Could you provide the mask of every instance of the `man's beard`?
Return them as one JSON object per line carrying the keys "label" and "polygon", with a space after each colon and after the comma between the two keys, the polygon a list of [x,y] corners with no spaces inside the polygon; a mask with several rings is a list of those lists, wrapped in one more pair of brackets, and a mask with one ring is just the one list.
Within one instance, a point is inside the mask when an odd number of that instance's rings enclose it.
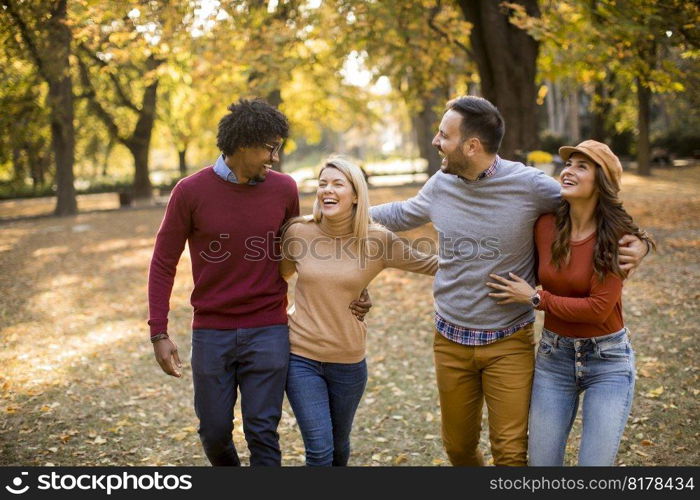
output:
{"label": "man's beard", "polygon": [[460,152],[456,151],[446,156],[447,160],[447,163],[443,169],[442,167],[443,172],[448,174],[457,175],[466,167],[466,159]]}

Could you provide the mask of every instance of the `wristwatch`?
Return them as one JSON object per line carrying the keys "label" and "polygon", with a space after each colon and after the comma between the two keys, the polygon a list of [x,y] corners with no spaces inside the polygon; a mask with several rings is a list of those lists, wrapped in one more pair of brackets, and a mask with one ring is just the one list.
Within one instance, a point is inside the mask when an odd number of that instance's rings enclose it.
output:
{"label": "wristwatch", "polygon": [[539,294],[539,292],[536,292],[530,299],[531,303],[534,308],[536,308],[540,305],[541,301],[541,297]]}

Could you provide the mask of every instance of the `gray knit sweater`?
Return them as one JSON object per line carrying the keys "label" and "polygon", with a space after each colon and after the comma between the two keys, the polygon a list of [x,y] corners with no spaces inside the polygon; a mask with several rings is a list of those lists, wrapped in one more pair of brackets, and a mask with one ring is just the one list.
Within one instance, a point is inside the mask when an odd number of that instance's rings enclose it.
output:
{"label": "gray knit sweater", "polygon": [[406,201],[388,203],[371,208],[371,217],[393,231],[408,230],[432,221],[439,236],[439,268],[434,281],[435,310],[444,318],[454,324],[471,329],[495,330],[503,329],[535,318],[531,306],[520,304],[497,305],[496,300],[487,295],[492,290],[485,285],[491,272],[506,277],[511,271],[535,286],[535,255],[533,227],[540,214],[554,212],[560,200],[560,184],[539,170],[522,164],[501,159],[494,175],[474,182],[468,182],[454,175],[439,172],[431,177],[416,196]]}

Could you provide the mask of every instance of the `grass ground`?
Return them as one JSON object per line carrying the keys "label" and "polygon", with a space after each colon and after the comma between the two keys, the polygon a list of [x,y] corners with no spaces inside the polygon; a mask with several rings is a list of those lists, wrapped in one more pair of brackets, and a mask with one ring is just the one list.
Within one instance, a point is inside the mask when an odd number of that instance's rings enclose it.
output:
{"label": "grass ground", "polygon": [[[197,423],[192,406],[191,372],[186,361],[182,380],[165,376],[155,362],[146,329],[146,280],[153,239],[162,215],[163,207],[88,213],[69,218],[40,218],[3,223],[0,231],[0,465],[207,465],[196,432]],[[656,236],[660,248],[624,286],[625,315],[637,354],[638,377],[635,402],[617,461],[625,465],[700,465],[698,410],[698,336],[700,280],[700,167],[655,172],[651,179],[627,175],[624,181],[625,205],[638,222]],[[432,317],[431,278],[388,269],[371,284],[374,306],[368,318],[368,387],[354,422],[352,465],[447,465],[440,439],[440,417],[432,357]],[[189,258],[185,253],[179,265],[172,301],[171,326],[184,360],[188,359],[191,283]],[[303,465],[303,444],[286,401],[280,429],[284,465]],[[415,187],[372,189],[373,203],[403,199],[417,192]],[[237,412],[234,439],[245,462],[247,453]],[[567,459],[573,461],[579,427],[575,426]],[[408,233],[410,237],[435,235],[430,226]],[[311,198],[303,198],[302,211],[309,212]],[[484,429],[481,442],[487,451],[488,437]]]}

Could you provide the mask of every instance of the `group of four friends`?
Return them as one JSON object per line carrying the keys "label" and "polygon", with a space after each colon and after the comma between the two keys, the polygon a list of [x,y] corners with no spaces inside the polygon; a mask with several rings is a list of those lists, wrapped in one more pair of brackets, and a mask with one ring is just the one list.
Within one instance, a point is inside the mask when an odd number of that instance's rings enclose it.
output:
{"label": "group of four friends", "polygon": [[[363,292],[375,276],[388,267],[435,276],[433,290],[435,309],[434,356],[444,447],[452,465],[476,466],[484,463],[478,447],[484,400],[488,409],[489,434],[494,465],[563,465],[567,439],[584,392],[580,465],[612,465],[631,408],[635,378],[634,355],[622,315],[621,293],[624,280],[655,243],[625,212],[619,197],[622,169],[620,161],[606,145],[590,140],[559,150],[565,166],[558,181],[536,169],[498,156],[506,124],[495,106],[483,98],[468,96],[449,101],[433,143],[443,157],[441,171],[432,176],[412,199],[371,207],[364,172],[350,160],[332,155],[321,167],[312,215],[300,217],[297,185],[290,176],[271,170],[290,128],[284,114],[260,100],[241,100],[231,106],[218,125],[217,145],[222,154],[213,165],[179,181],[173,190],[157,236],[149,274],[149,325],[156,359],[166,374],[181,377],[181,363],[175,342],[168,335],[169,302],[179,258],[188,243],[194,283],[191,364],[200,440],[211,465],[241,465],[232,438],[234,407],[240,390],[243,427],[252,465],[281,465],[278,428],[285,390],[305,444],[307,466],[348,465],[352,423],[367,382],[365,315],[372,304]],[[415,228],[432,221],[439,238],[438,256],[422,252],[392,232]],[[534,309],[545,311],[544,327],[536,354],[534,347]],[[293,306],[287,311],[287,279],[297,273]]]}

